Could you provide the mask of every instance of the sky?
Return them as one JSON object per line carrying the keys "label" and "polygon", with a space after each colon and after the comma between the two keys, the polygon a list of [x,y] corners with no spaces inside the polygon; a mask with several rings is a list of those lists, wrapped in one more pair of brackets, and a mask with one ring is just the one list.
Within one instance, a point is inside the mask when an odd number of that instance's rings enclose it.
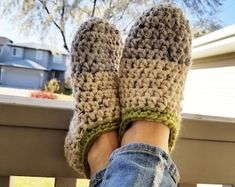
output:
{"label": "sky", "polygon": [[225,0],[225,2],[222,8],[221,7],[221,12],[219,12],[217,17],[224,23],[224,26],[226,26],[230,25],[235,24],[235,0]]}
{"label": "sky", "polygon": [[[35,34],[26,36],[19,33],[17,26],[17,22],[10,22],[6,20],[3,19],[5,18],[0,18],[0,36],[4,36],[9,38],[15,42],[32,42],[41,43],[41,39],[39,35],[40,34]],[[223,27],[230,25],[235,24],[235,0],[224,0],[224,4],[221,8],[220,12],[218,12],[217,16],[221,21]],[[60,35],[56,29],[54,33],[52,33],[48,34],[48,37],[44,39],[43,43],[52,44],[60,49],[62,49],[62,39]]]}

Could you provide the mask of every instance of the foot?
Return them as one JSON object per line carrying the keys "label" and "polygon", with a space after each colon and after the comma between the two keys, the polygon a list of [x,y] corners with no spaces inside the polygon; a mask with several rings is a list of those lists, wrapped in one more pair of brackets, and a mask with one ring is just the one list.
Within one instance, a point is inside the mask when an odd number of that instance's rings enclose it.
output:
{"label": "foot", "polygon": [[[117,86],[117,68],[121,58],[122,46],[121,38],[119,32],[110,24],[106,20],[94,18],[82,24],[73,41],[71,53],[72,79],[73,85],[75,92],[75,109],[72,121],[71,120],[69,131],[65,140],[65,155],[70,166],[80,173],[88,177],[90,176],[90,169],[87,159],[89,150],[92,145],[92,149],[100,144],[95,141],[101,134],[118,129],[120,117],[120,110]],[[104,148],[110,149],[110,141],[103,141],[103,135],[100,139]],[[92,171],[97,169],[90,168]],[[94,164],[90,164],[91,168]],[[108,159],[108,156],[103,157]]]}
{"label": "foot", "polygon": [[[140,17],[131,29],[126,41],[120,66],[120,78],[119,93],[122,112],[122,122],[120,126],[120,137],[124,134],[130,124],[134,121],[143,120],[147,122],[141,124],[144,126],[137,131],[140,133],[151,126],[145,125],[149,120],[156,123],[156,129],[160,128],[158,124],[163,124],[170,129],[170,134],[168,139],[169,150],[173,149],[180,127],[180,116],[182,95],[186,76],[191,64],[191,33],[189,25],[181,10],[171,5],[162,5],[152,8]],[[148,130],[148,136],[154,138],[156,133]]]}
{"label": "foot", "polygon": [[170,131],[168,127],[161,123],[145,121],[137,121],[133,122],[129,129],[126,131],[123,137],[121,142],[121,146],[134,143],[141,143],[148,144],[150,145],[159,147],[168,153],[169,151],[168,146],[168,142]]}
{"label": "foot", "polygon": [[106,168],[108,164],[109,158],[112,152],[119,147],[118,139],[116,131],[110,131],[112,132],[108,132],[101,135],[96,139],[94,143],[91,147],[88,153],[88,161],[90,169],[90,176],[92,176],[98,172]]}

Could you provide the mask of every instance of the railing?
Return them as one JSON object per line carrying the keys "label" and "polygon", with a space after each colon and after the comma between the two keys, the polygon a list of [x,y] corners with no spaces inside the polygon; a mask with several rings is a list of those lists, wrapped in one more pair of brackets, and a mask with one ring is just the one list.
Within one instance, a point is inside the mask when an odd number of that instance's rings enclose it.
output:
{"label": "railing", "polygon": [[[9,176],[31,176],[56,177],[55,187],[75,187],[76,179],[80,177],[73,170],[69,168],[64,158],[63,147],[64,138],[68,128],[70,119],[72,115],[73,103],[68,102],[28,98],[1,95],[0,100],[0,187],[9,187]],[[183,114],[183,127],[175,150],[172,156],[179,168],[181,175],[181,187],[194,187],[199,183],[235,184],[235,119],[195,115],[191,114]]]}

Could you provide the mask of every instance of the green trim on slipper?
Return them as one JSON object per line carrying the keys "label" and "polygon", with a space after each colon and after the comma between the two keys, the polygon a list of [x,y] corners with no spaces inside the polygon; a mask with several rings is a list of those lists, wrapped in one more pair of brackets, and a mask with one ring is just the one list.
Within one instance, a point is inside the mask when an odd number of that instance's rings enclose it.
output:
{"label": "green trim on slipper", "polygon": [[112,122],[104,122],[101,124],[95,124],[91,129],[87,129],[87,130],[84,134],[83,138],[81,140],[81,146],[82,144],[80,151],[81,155],[82,156],[78,157],[82,159],[78,162],[80,162],[82,166],[82,170],[83,169],[86,176],[88,179],[90,176],[90,172],[89,165],[87,160],[87,156],[90,148],[96,139],[102,134],[109,131],[116,130],[118,127],[119,120],[117,119]]}
{"label": "green trim on slipper", "polygon": [[169,142],[169,151],[172,151],[174,147],[175,143],[175,141],[179,132],[180,121],[179,117],[178,117],[173,114],[168,111],[170,110],[165,110],[161,111],[147,108],[137,108],[128,111],[124,114],[122,114],[122,118],[119,131],[119,138],[121,139],[127,129],[128,126],[131,122],[139,120],[145,120],[155,122],[160,122],[164,124],[169,127],[170,131]]}

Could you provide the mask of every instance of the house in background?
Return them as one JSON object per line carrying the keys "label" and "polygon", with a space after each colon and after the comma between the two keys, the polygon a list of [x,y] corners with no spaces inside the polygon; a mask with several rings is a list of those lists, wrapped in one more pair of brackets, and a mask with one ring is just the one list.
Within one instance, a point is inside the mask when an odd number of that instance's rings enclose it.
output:
{"label": "house in background", "polygon": [[49,46],[40,44],[32,43],[15,43],[9,39],[4,37],[0,37],[0,85],[15,87],[37,89],[42,88],[46,81],[55,78],[63,82],[66,69],[66,60],[67,56],[68,56],[66,52],[60,52],[54,54]]}

